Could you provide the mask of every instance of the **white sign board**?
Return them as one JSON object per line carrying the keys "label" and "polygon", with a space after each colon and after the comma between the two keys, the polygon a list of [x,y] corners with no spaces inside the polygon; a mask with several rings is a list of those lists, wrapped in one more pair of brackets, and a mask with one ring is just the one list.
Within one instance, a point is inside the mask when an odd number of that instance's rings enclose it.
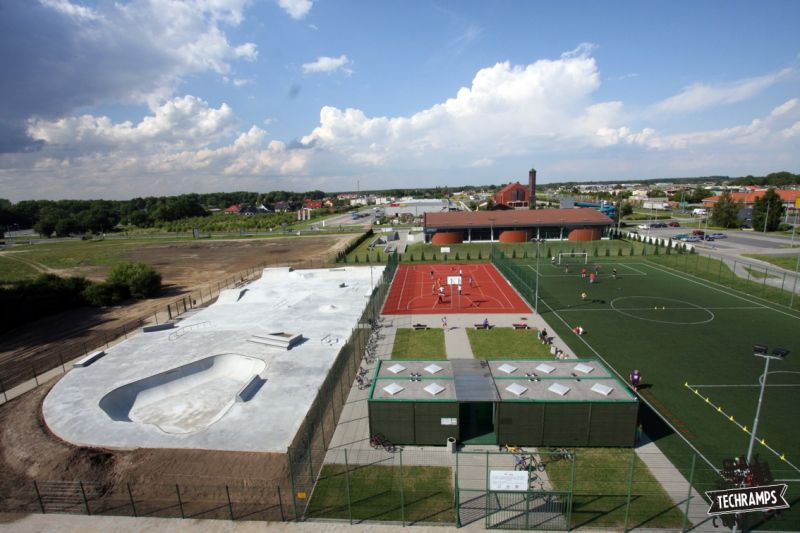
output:
{"label": "white sign board", "polygon": [[461,285],[462,283],[462,277],[460,276],[448,276],[447,279],[447,284],[450,285]]}
{"label": "white sign board", "polygon": [[446,253],[450,253],[450,247],[441,247],[440,250],[440,252],[444,254]]}
{"label": "white sign board", "polygon": [[458,419],[456,418],[441,418],[441,425],[444,426],[457,426],[458,424]]}
{"label": "white sign board", "polygon": [[497,491],[528,491],[529,487],[529,479],[527,471],[505,471],[491,470],[489,484],[490,490]]}

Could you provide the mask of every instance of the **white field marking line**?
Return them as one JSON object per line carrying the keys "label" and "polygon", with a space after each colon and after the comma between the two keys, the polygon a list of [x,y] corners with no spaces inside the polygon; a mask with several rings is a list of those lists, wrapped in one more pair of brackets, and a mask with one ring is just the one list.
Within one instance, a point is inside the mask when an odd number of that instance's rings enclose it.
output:
{"label": "white field marking line", "polygon": [[[548,274],[540,273],[539,276],[546,278],[556,278],[577,277],[580,273],[579,271],[567,273],[563,273],[564,272],[557,274]],[[644,277],[648,275],[648,274],[629,267],[633,270],[640,273],[633,273],[635,274],[627,273],[624,275],[627,277]],[[613,279],[611,274],[604,274],[598,277],[604,279]],[[531,269],[535,272],[537,270],[531,265],[524,265]]]}
{"label": "white field marking line", "polygon": [[724,417],[748,434],[754,437],[757,442],[770,451],[783,462],[787,464],[800,473],[800,468],[799,468],[789,461],[785,459],[785,454],[781,454],[766,443],[765,437],[759,438],[746,429],[748,428],[735,420],[733,416],[723,411],[721,407],[714,404],[708,397],[704,397],[700,394],[698,389],[693,389],[685,382],[685,388],[688,388],[696,396],[704,399],[704,403],[709,405]]}
{"label": "white field marking line", "polygon": [[[486,265],[483,265],[483,269],[490,278],[492,282],[495,286],[497,288],[497,292],[500,292],[508,304],[508,307],[503,306],[501,309],[514,309],[514,306],[504,291],[501,291],[496,279],[487,269]],[[492,298],[499,304],[501,303],[499,298]],[[500,274],[494,266],[493,267],[498,274]],[[508,283],[503,277],[503,281]]]}
{"label": "white field marking line", "polygon": [[[679,275],[670,271],[669,267],[665,267],[647,264],[644,265],[656,270],[679,278],[722,293],[748,302],[754,304],[759,305],[765,308],[795,319],[800,320],[800,317],[775,308],[757,301],[751,300],[741,295],[729,292],[708,284],[714,282],[701,282],[696,279],[690,279]],[[693,274],[681,273],[686,276],[695,277]]]}
{"label": "white field marking line", "polygon": [[[639,400],[647,404],[680,438],[684,440],[689,447],[693,450],[719,475],[720,470],[710,461],[690,442],[665,418],[643,397],[639,397]],[[612,372],[617,376],[622,383],[627,383],[627,380],[615,370],[613,366],[608,363],[602,355],[598,352],[587,342],[583,336],[578,336],[579,340],[583,342],[606,366]],[[551,311],[568,329],[572,329],[560,314],[553,309],[544,299],[540,299]]]}
{"label": "white field marking line", "polygon": [[639,270],[627,264],[623,263],[619,263],[620,266],[623,267],[627,268],[636,272],[640,275],[647,276],[647,273]]}
{"label": "white field marking line", "polygon": [[[689,384],[688,387],[701,388],[736,388],[759,387],[760,389],[761,384]],[[764,387],[800,387],[800,384],[768,384]]]}
{"label": "white field marking line", "polygon": [[[722,310],[768,310],[769,308],[762,306],[755,307],[671,307],[664,309],[657,309],[660,311],[683,310],[699,310],[703,311]],[[561,309],[560,312],[574,312],[578,311],[583,312],[612,311],[616,312],[625,311],[649,311],[656,310],[647,306],[642,308],[624,308],[596,309]]]}

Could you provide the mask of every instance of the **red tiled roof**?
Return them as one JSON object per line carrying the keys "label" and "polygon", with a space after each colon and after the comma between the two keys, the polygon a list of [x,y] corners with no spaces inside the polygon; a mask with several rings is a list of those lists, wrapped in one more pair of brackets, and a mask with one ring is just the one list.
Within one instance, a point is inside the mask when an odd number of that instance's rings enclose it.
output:
{"label": "red tiled roof", "polygon": [[[748,204],[753,203],[767,192],[763,190],[762,191],[758,191],[746,193],[732,192],[731,196],[734,201]],[[800,195],[800,190],[776,190],[776,192],[784,203],[793,203]],[[722,196],[714,196],[712,197],[705,198],[701,201],[711,203],[716,203]]]}
{"label": "red tiled roof", "polygon": [[509,191],[516,188],[520,188],[527,189],[527,187],[522,185],[518,182],[513,182],[515,183],[510,183],[499,190],[496,194],[501,194],[501,193]]}
{"label": "red tiled roof", "polygon": [[610,225],[614,223],[612,219],[593,208],[578,208],[576,209],[551,209],[496,211],[425,213],[424,225],[427,227],[442,228],[488,227],[493,226],[514,227],[576,225]]}

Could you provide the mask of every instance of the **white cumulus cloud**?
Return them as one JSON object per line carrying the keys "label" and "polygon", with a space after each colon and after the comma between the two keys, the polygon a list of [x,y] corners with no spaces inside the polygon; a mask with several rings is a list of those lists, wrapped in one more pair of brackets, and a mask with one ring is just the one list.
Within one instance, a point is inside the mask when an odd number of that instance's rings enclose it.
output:
{"label": "white cumulus cloud", "polygon": [[321,56],[316,61],[303,64],[302,67],[304,73],[331,73],[340,70],[349,76],[353,71],[346,66],[352,63],[344,54],[338,57]]}
{"label": "white cumulus cloud", "polygon": [[306,16],[313,6],[312,0],[278,0],[278,5],[294,19],[298,20],[303,18]]}

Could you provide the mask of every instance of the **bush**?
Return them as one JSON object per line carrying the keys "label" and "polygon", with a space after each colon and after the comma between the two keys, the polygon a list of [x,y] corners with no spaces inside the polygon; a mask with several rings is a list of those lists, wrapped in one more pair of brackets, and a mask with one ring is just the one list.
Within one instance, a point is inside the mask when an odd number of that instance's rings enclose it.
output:
{"label": "bush", "polygon": [[459,256],[459,252],[456,252],[455,257],[455,261],[459,261],[460,260]]}
{"label": "bush", "polygon": [[162,279],[160,274],[151,267],[143,263],[121,263],[113,268],[108,277],[106,282],[112,284],[126,286],[131,296],[137,299],[143,299],[157,296],[160,292]]}
{"label": "bush", "polygon": [[605,256],[608,257],[610,256],[610,248],[606,248],[605,252]]}
{"label": "bush", "polygon": [[622,252],[622,248],[620,247],[619,249],[618,247],[618,251],[617,256],[620,257],[623,255]]}
{"label": "bush", "polygon": [[123,285],[112,283],[107,281],[105,282],[92,284],[84,289],[83,296],[89,304],[100,307],[114,305],[118,304],[129,297],[129,292],[128,287]]}
{"label": "bush", "polygon": [[630,256],[634,256],[634,248],[635,247],[631,246],[629,254]]}
{"label": "bush", "polygon": [[512,251],[511,258],[514,259],[516,258],[516,249],[512,249]]}

